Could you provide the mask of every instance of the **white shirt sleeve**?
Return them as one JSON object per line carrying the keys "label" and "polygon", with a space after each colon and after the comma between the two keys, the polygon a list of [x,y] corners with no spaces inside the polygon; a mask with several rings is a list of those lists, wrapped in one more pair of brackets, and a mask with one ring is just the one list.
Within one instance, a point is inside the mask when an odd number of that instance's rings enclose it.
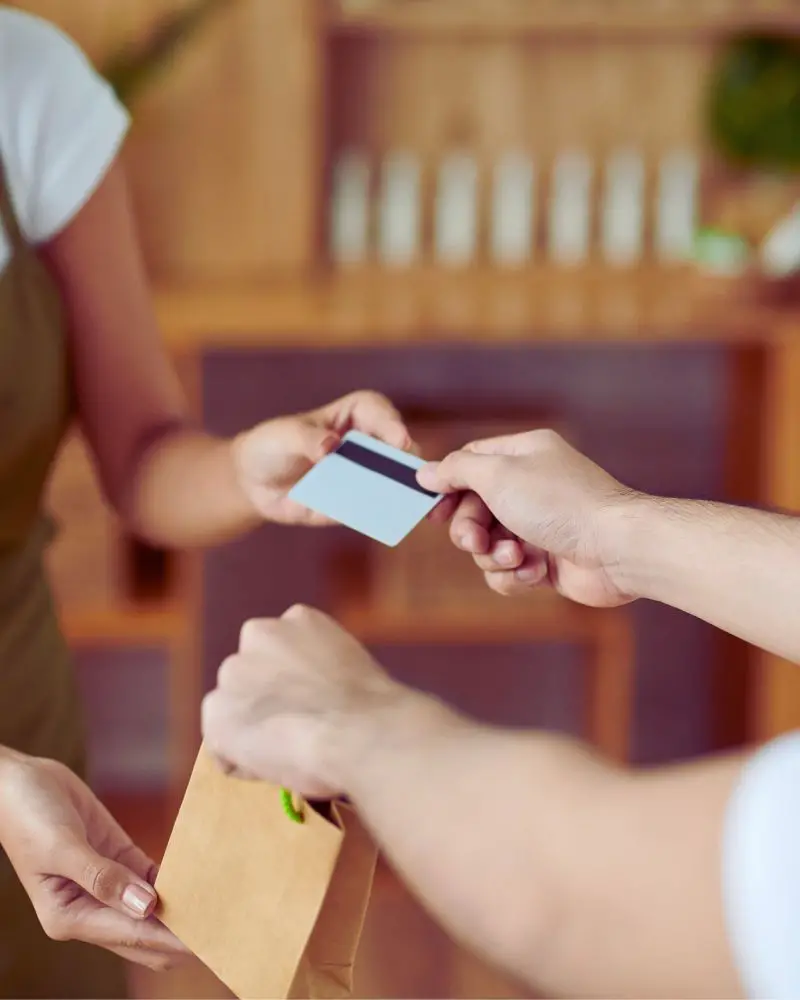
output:
{"label": "white shirt sleeve", "polygon": [[43,243],[63,229],[94,192],[115,158],[129,124],[128,114],[79,48],[61,30],[36,16],[0,6],[0,149],[7,174],[10,193],[24,233],[32,243]]}
{"label": "white shirt sleeve", "polygon": [[729,935],[743,985],[752,1000],[797,1000],[800,996],[800,737],[799,733],[778,739],[760,751],[748,764],[729,805],[725,828],[723,872],[725,903]]}

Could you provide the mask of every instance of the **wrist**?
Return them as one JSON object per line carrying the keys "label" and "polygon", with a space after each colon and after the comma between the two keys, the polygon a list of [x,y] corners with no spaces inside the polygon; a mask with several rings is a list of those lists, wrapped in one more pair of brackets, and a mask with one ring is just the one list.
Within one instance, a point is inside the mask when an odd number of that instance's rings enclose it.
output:
{"label": "wrist", "polygon": [[605,512],[605,544],[603,559],[615,586],[620,592],[634,598],[658,599],[661,584],[668,569],[669,550],[672,544],[668,537],[674,514],[672,502],[664,498],[643,494],[634,494]]}
{"label": "wrist", "polygon": [[392,756],[404,753],[410,743],[416,746],[429,741],[455,721],[456,715],[435,699],[391,680],[384,691],[346,713],[340,714],[326,738],[328,781],[357,803],[374,776],[385,772],[385,762]]}
{"label": "wrist", "polygon": [[249,432],[245,431],[232,438],[222,442],[225,449],[225,462],[228,472],[228,480],[231,484],[231,489],[241,510],[243,519],[251,526],[255,526],[263,521],[263,517],[260,513],[246,474],[242,458],[246,445],[247,436]]}

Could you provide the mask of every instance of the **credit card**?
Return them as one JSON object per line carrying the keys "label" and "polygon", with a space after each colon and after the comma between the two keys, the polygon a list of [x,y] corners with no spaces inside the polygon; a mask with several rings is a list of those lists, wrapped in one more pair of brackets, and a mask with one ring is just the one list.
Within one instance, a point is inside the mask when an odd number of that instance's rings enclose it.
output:
{"label": "credit card", "polygon": [[413,530],[442,499],[442,495],[427,491],[416,482],[416,472],[426,461],[357,431],[350,431],[343,438],[338,448],[318,462],[294,487],[287,495],[291,500],[387,546],[395,546]]}

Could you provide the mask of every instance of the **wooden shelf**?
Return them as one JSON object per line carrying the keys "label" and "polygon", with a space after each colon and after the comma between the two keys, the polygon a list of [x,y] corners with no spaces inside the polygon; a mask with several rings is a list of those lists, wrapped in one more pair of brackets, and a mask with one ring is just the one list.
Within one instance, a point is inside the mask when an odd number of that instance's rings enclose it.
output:
{"label": "wooden shelf", "polygon": [[800,17],[794,0],[734,0],[726,3],[719,0],[332,0],[327,10],[328,31],[341,34],[388,33],[407,35],[478,36],[556,34],[581,34],[601,37],[651,35],[661,41],[667,35],[721,34],[743,29],[796,26]]}
{"label": "wooden shelf", "polygon": [[186,616],[177,604],[152,605],[122,604],[117,605],[64,608],[61,613],[62,628],[69,642],[77,645],[116,646],[147,646],[172,643],[178,639],[185,629]]}
{"label": "wooden shelf", "polygon": [[563,342],[632,341],[761,341],[800,333],[800,311],[763,303],[748,296],[739,281],[701,277],[686,268],[643,268],[620,272],[606,267],[586,267],[576,270],[537,267],[511,272],[477,267],[460,270],[421,268],[394,272],[367,268],[301,280],[266,283],[171,285],[157,291],[158,316],[168,344],[173,350],[260,347],[338,347],[440,342],[475,342],[508,343],[535,341]]}
{"label": "wooden shelf", "polygon": [[603,629],[616,627],[619,618],[628,615],[624,608],[599,610],[574,604],[551,592],[543,591],[528,599],[492,599],[489,593],[485,605],[461,609],[438,609],[428,614],[401,608],[380,607],[366,598],[346,597],[333,607],[333,616],[363,643],[372,645],[473,644],[547,642],[567,642],[574,643],[593,640]]}

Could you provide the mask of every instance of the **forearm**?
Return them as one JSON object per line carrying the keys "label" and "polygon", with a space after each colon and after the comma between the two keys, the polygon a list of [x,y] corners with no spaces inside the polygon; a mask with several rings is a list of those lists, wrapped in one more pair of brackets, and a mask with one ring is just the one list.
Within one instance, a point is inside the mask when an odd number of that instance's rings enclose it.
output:
{"label": "forearm", "polygon": [[726,802],[742,763],[733,761],[639,776],[611,769],[578,744],[549,735],[510,733],[471,724],[414,695],[382,715],[352,758],[345,787],[393,864],[431,910],[457,938],[549,996],[735,996],[740,992],[725,939],[720,890],[720,838]]}
{"label": "forearm", "polygon": [[123,513],[136,532],[153,544],[179,548],[221,544],[257,526],[261,520],[239,484],[230,442],[196,430],[181,428],[165,434],[138,456],[130,480],[130,488],[124,502]]}
{"label": "forearm", "polygon": [[800,661],[800,617],[797,613],[797,596],[800,591],[800,518],[714,503],[649,498],[635,503],[618,521],[621,537],[618,583],[622,589],[679,608],[753,644],[792,660]]}

